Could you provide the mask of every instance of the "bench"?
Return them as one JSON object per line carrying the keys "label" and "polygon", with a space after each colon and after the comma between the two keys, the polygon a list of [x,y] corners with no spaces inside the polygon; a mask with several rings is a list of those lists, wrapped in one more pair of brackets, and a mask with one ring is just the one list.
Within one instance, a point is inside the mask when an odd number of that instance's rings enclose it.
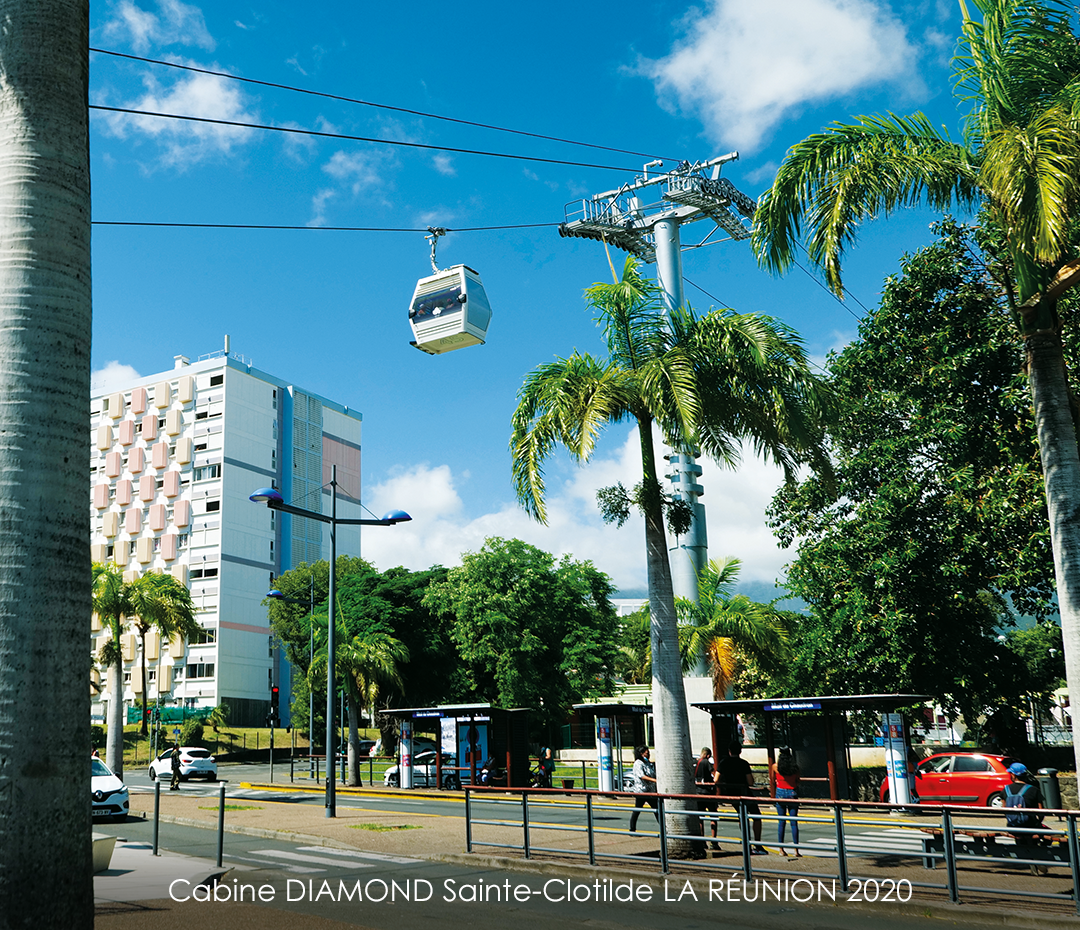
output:
{"label": "bench", "polygon": [[[953,827],[954,843],[958,841],[964,844],[963,854],[1008,859],[1034,860],[1069,865],[1070,861],[1066,833],[1050,830],[1038,833],[1018,834],[1008,831],[973,827],[969,828]],[[944,833],[940,827],[920,827],[921,832],[928,835],[923,838],[923,865],[927,870],[936,868],[937,858],[930,853],[944,854]],[[1009,843],[999,843],[998,839],[1008,838]]]}

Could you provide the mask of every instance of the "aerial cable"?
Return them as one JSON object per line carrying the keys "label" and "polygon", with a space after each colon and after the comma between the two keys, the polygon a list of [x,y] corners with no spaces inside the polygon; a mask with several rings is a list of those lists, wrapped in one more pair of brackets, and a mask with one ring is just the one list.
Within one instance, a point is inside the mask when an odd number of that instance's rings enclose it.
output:
{"label": "aerial cable", "polygon": [[[298,93],[397,112],[469,126],[566,144],[649,158],[657,158],[655,154],[640,152],[514,129],[379,103],[278,83],[253,79],[224,72],[97,48],[91,46],[89,51],[121,58],[214,76],[256,85],[286,90]],[[670,161],[679,161],[673,157],[666,157]]]}
{"label": "aerial cable", "polygon": [[[118,221],[92,220],[92,225],[122,227],[202,228],[221,229],[288,230],[371,232],[394,232],[419,233],[428,232],[431,227],[372,227],[263,224],[192,223],[145,221]],[[556,227],[561,224],[555,222],[519,224],[467,227],[442,227],[445,232],[469,232]]]}
{"label": "aerial cable", "polygon": [[98,105],[90,105],[88,109],[110,112],[237,127],[344,140],[365,142],[403,147],[508,159],[512,160],[616,171],[633,171],[638,169],[615,166],[480,150],[369,137],[263,124],[248,123],[236,121]]}

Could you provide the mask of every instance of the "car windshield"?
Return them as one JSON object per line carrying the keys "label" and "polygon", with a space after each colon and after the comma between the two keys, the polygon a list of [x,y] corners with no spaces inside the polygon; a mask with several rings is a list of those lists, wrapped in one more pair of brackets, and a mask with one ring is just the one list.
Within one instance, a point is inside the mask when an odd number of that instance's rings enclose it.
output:
{"label": "car windshield", "polygon": [[92,773],[92,777],[105,776],[113,775],[112,773],[104,763],[99,759],[95,759],[91,758]]}
{"label": "car windshield", "polygon": [[191,749],[186,751],[186,753],[190,758],[201,759],[210,758],[210,751],[203,749]]}

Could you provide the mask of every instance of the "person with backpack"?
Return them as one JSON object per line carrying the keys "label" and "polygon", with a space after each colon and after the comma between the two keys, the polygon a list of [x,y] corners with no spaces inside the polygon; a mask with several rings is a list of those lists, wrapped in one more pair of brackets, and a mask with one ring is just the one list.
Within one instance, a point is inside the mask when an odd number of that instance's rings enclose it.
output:
{"label": "person with backpack", "polygon": [[[1043,827],[1042,815],[1034,811],[1042,807],[1041,791],[1036,781],[1023,763],[1015,762],[1008,766],[1007,770],[1011,777],[1011,783],[1005,786],[1005,806],[1007,810],[1005,817],[1007,826],[1030,829]],[[1033,848],[1038,846],[1037,837],[1033,834],[1025,832],[1012,835],[1024,858],[1033,858]],[[1030,864],[1032,874],[1047,874],[1048,867]]]}

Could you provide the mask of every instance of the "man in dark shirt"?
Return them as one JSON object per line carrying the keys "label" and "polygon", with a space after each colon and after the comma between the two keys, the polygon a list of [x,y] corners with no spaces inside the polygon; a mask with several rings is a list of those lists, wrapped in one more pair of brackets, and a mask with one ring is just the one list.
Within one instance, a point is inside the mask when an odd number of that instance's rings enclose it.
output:
{"label": "man in dark shirt", "polygon": [[[742,797],[751,795],[755,781],[750,765],[741,756],[741,744],[733,741],[728,747],[728,756],[718,762],[716,770],[720,796]],[[749,800],[744,802],[731,802],[737,810],[741,803],[752,816],[751,820],[755,844],[751,852],[756,855],[765,855],[766,851],[761,844],[762,821],[760,809],[756,801]]]}
{"label": "man in dark shirt", "polygon": [[[708,813],[716,813],[718,805],[716,798],[716,783],[715,770],[711,760],[712,752],[708,747],[703,747],[695,768],[695,782],[697,793],[709,797],[699,802],[699,809]],[[703,825],[706,820],[711,824],[712,840],[710,844],[712,849],[719,850],[720,846],[716,840],[717,834],[717,817],[702,818]]]}

